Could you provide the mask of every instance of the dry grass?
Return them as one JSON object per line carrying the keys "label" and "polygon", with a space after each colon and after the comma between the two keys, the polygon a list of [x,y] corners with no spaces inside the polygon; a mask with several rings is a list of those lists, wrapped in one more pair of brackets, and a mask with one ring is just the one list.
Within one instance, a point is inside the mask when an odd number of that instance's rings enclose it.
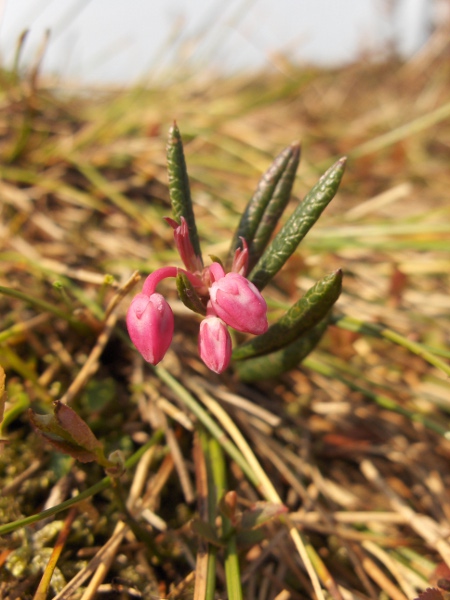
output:
{"label": "dry grass", "polygon": [[[289,510],[289,522],[322,562],[314,564],[327,598],[412,598],[436,580],[435,567],[450,566],[450,448],[449,433],[450,246],[449,169],[450,63],[447,50],[406,66],[393,60],[383,64],[359,63],[344,69],[327,71],[283,65],[283,72],[211,81],[196,75],[146,89],[69,95],[31,79],[2,73],[0,164],[0,285],[27,296],[0,295],[0,362],[7,374],[6,438],[1,459],[1,526],[54,506],[102,480],[98,465],[81,465],[51,450],[30,428],[26,408],[41,409],[57,398],[69,399],[109,450],[120,448],[129,457],[161,427],[165,434],[122,479],[129,506],[151,537],[151,548],[133,535],[107,487],[68,510],[5,535],[0,546],[0,598],[42,598],[36,591],[52,551],[62,548],[50,597],[60,598],[190,598],[203,567],[201,551],[206,544],[187,526],[205,492],[201,445],[195,433],[199,418],[189,401],[208,412],[258,476],[256,487],[234,459],[227,458],[228,488],[236,491],[242,509],[258,500],[279,497]],[[218,378],[207,371],[196,356],[196,322],[175,303],[177,323],[175,341],[162,366],[152,370],[142,363],[125,336],[124,315],[129,301],[120,294],[135,269],[143,274],[175,260],[171,230],[161,219],[170,213],[165,170],[165,138],[174,117],[183,133],[198,225],[205,254],[224,255],[238,217],[261,175],[277,152],[297,138],[302,141],[303,155],[295,193],[300,198],[335,159],[348,154],[349,164],[338,196],[266,294],[274,315],[320,277],[338,266],[344,269],[344,292],[337,305],[336,323],[306,362],[279,380],[244,386],[229,372]],[[276,520],[265,527],[264,540],[239,548],[244,597],[262,599],[325,597],[312,584],[286,526]],[[219,551],[217,598],[224,598],[225,577]]]}

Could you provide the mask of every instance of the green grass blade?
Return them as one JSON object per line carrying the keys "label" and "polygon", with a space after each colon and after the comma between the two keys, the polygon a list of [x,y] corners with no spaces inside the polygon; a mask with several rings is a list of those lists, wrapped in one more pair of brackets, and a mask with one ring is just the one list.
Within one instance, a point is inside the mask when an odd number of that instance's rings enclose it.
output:
{"label": "green grass blade", "polygon": [[249,278],[259,290],[262,290],[283,265],[296,249],[298,245],[314,224],[336,193],[344,172],[346,159],[341,158],[321,177],[319,181],[306,196],[303,201],[297,208],[266,250],[250,274]]}
{"label": "green grass blade", "polygon": [[[236,532],[230,520],[226,515],[222,513],[222,534],[223,538],[226,543],[225,552],[225,576],[228,596],[229,600],[243,600],[239,560]],[[214,458],[213,469],[213,476],[216,488],[217,500],[221,500],[228,487],[226,473],[226,466],[223,451],[217,440],[211,440],[211,454]]]}
{"label": "green grass blade", "polygon": [[407,349],[418,356],[422,357],[426,361],[450,377],[450,366],[438,357],[435,352],[431,351],[424,345],[409,339],[386,326],[374,323],[367,323],[349,316],[338,316],[333,318],[333,321],[338,327],[363,334],[386,339]]}
{"label": "green grass blade", "polygon": [[175,220],[180,221],[181,217],[184,217],[188,225],[189,235],[194,251],[197,256],[201,257],[200,245],[196,226],[191,197],[189,181],[180,131],[175,122],[169,132],[169,137],[167,147],[167,162],[169,182],[169,190],[172,207]]}
{"label": "green grass blade", "polygon": [[320,340],[328,325],[328,319],[323,319],[320,323],[303,336],[281,349],[271,353],[241,361],[236,362],[234,366],[238,376],[243,381],[249,382],[256,381],[260,381],[264,379],[275,378],[298,365],[314,348]]}
{"label": "green grass blade", "polygon": [[83,323],[71,315],[57,307],[41,299],[11,288],[0,286],[0,294],[7,296],[16,298],[32,305],[38,308],[55,315],[55,316],[65,320],[75,329],[81,333],[85,334],[90,332],[90,329]]}
{"label": "green grass blade", "polygon": [[261,178],[256,190],[246,207],[234,236],[230,251],[231,259],[240,243],[240,238],[243,237],[251,249],[255,234],[262,219],[266,209],[271,201],[276,190],[277,186],[286,170],[296,155],[298,165],[299,153],[299,148],[297,144],[293,144],[282,151],[275,159],[271,165]]}
{"label": "green grass blade", "polygon": [[[215,529],[218,497],[220,490],[216,482],[217,478],[216,470],[217,466],[216,453],[222,451],[217,441],[209,436],[205,429],[199,427],[199,436],[205,458],[206,465],[208,492],[208,522],[211,527]],[[212,544],[208,544],[208,562],[207,577],[205,595],[205,600],[213,600],[215,595],[216,587],[216,571],[217,555],[218,547]]]}
{"label": "green grass blade", "polygon": [[309,289],[304,296],[297,301],[277,322],[269,328],[267,332],[234,349],[231,357],[235,360],[242,360],[255,356],[268,353],[286,346],[318,324],[328,313],[340,295],[342,287],[342,270],[337,271],[326,276]]}

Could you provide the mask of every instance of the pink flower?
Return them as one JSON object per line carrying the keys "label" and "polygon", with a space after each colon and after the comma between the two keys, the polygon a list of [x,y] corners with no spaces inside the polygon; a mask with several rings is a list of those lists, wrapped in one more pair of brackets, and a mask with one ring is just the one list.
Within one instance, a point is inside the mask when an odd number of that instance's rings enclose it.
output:
{"label": "pink flower", "polygon": [[[249,254],[248,246],[245,240],[241,238],[242,247],[236,250],[230,272],[226,274],[220,262],[215,261],[208,268],[203,268],[202,258],[194,252],[186,220],[181,216],[179,225],[174,219],[165,218],[173,229],[176,246],[187,270],[172,266],[163,267],[154,271],[145,279],[141,293],[137,294],[131,302],[126,319],[128,331],[132,341],[145,360],[155,366],[162,360],[172,341],[174,326],[174,318],[171,308],[162,295],[156,292],[157,285],[166,278],[176,278],[181,274],[185,275],[177,283],[182,301],[196,312],[203,314],[206,307],[206,316],[200,324],[198,347],[201,358],[213,372],[222,373],[230,363],[232,351],[232,341],[227,325],[242,332],[258,335],[268,330],[267,305],[260,292],[245,276],[248,268]],[[189,295],[195,296],[196,304],[189,300]],[[185,276],[189,279],[190,285],[185,283]]]}
{"label": "pink flower", "polygon": [[184,217],[181,217],[181,224],[178,224],[173,218],[166,217],[165,220],[174,230],[174,239],[179,254],[188,271],[192,273],[201,272],[203,268],[203,265],[201,257],[195,254],[189,234],[189,231],[187,223]]}
{"label": "pink flower", "polygon": [[222,373],[227,367],[231,358],[232,347],[231,338],[225,323],[219,318],[215,316],[207,316],[200,324],[200,329],[198,341],[199,355],[208,368],[216,373]]}
{"label": "pink flower", "polygon": [[242,248],[237,248],[234,255],[231,271],[238,273],[243,276],[247,274],[249,259],[249,251],[248,246],[244,238],[240,237]]}
{"label": "pink flower", "polygon": [[146,361],[153,365],[158,364],[162,359],[170,346],[172,339],[174,327],[174,319],[172,311],[169,305],[161,294],[155,292],[150,295],[142,293],[137,294],[133,299],[128,310],[126,320],[128,330],[131,340]]}
{"label": "pink flower", "polygon": [[265,301],[258,289],[247,279],[238,273],[231,272],[217,279],[211,284],[209,291],[210,295],[210,301],[215,313],[219,317],[228,325],[239,331],[258,335],[263,333],[268,329],[267,310],[267,306]]}

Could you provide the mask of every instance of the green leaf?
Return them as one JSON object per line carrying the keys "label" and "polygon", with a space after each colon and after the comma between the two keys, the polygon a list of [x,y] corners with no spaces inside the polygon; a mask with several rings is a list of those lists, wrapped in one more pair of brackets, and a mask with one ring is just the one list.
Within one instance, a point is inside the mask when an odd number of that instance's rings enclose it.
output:
{"label": "green leaf", "polygon": [[103,447],[101,443],[95,436],[87,424],[69,407],[57,400],[54,404],[54,414],[49,414],[45,415],[34,413],[30,408],[29,413],[30,421],[42,436],[57,449],[68,454],[82,462],[89,462],[96,461],[102,464],[106,461],[103,455]]}
{"label": "green leaf", "polygon": [[230,256],[233,257],[235,250],[240,246],[240,238],[243,237],[250,248],[259,225],[266,209],[274,194],[278,183],[282,177],[289,164],[294,159],[295,155],[299,155],[299,148],[298,144],[293,144],[282,151],[275,159],[269,168],[263,175],[254,194],[247,205],[234,236],[230,250]]}
{"label": "green leaf", "polygon": [[195,289],[186,274],[180,271],[177,275],[176,280],[177,291],[182,302],[191,310],[205,317],[206,313],[206,309]]}
{"label": "green leaf", "polygon": [[238,376],[242,381],[251,382],[277,377],[283,373],[290,370],[298,365],[315,347],[320,340],[327,327],[328,322],[328,318],[326,318],[304,335],[287,346],[275,352],[242,361],[236,362],[234,366]]}
{"label": "green leaf", "polygon": [[273,240],[249,275],[249,280],[255,284],[258,289],[262,290],[273,277],[282,267],[298,246],[300,242],[318,219],[323,211],[335,195],[343,175],[346,159],[341,158],[321,177],[319,181],[306,196]]}
{"label": "green leaf", "polygon": [[267,532],[261,529],[253,529],[251,530],[239,531],[236,536],[237,544],[241,551],[246,546],[250,547],[262,542],[263,540],[267,539]]}
{"label": "green leaf", "polygon": [[253,507],[247,510],[243,511],[240,526],[241,530],[252,530],[261,527],[268,522],[273,519],[287,513],[288,509],[285,505],[277,503],[260,501],[255,503]]}
{"label": "green leaf", "polygon": [[168,179],[169,177],[169,193],[175,220],[180,224],[182,215],[185,218],[189,232],[189,237],[196,255],[201,257],[201,253],[193,209],[188,176],[181,135],[175,122],[171,130],[170,128],[167,149]]}
{"label": "green leaf", "polygon": [[250,357],[268,353],[281,348],[287,345],[317,325],[328,313],[340,295],[342,287],[342,271],[338,270],[326,276],[310,288],[281,318],[264,333],[237,347],[233,350],[232,359],[237,360],[242,360]]}
{"label": "green leaf", "polygon": [[205,521],[198,519],[193,519],[189,524],[191,531],[200,537],[204,540],[216,546],[220,547],[224,547],[225,545],[218,537],[216,531],[213,526],[209,523]]}
{"label": "green leaf", "polygon": [[258,226],[253,239],[249,246],[249,269],[252,269],[262,254],[269,241],[271,236],[277,225],[280,218],[290,199],[293,186],[300,159],[300,145],[294,144],[287,150],[291,150],[291,154],[288,163],[277,184],[270,200],[266,207]]}

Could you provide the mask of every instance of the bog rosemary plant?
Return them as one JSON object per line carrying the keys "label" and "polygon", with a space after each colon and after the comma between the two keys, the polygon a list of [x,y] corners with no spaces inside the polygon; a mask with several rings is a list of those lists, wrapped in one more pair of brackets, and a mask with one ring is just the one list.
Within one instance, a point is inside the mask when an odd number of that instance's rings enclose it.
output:
{"label": "bog rosemary plant", "polygon": [[[279,321],[269,327],[266,302],[260,293],[283,266],[335,195],[345,169],[345,158],[341,159],[326,172],[298,206],[276,236],[270,239],[289,201],[300,156],[299,144],[293,144],[281,152],[263,176],[240,221],[232,241],[226,269],[219,259],[214,258],[212,264],[204,266],[195,220],[182,141],[178,128],[175,123],[170,131],[167,151],[170,195],[174,218],[165,219],[174,231],[174,241],[185,268],[166,266],[151,273],[144,282],[142,291],[134,297],[127,313],[127,328],[132,341],[146,361],[155,365],[162,360],[171,343],[174,329],[173,313],[165,298],[155,290],[159,282],[168,277],[175,277],[179,298],[191,310],[203,316],[199,326],[198,347],[201,359],[213,372],[220,373],[232,365],[241,379],[248,381],[274,377],[292,368],[308,355],[318,342],[326,329],[331,309],[341,292],[342,272],[338,270],[319,281],[298,300]],[[229,328],[256,336],[233,349]]]}

